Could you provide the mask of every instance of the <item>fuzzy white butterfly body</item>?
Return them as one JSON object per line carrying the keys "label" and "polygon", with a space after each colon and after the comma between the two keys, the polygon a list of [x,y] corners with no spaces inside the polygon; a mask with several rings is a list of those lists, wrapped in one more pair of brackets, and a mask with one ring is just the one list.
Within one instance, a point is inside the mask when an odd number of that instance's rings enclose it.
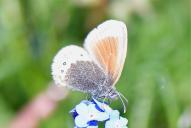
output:
{"label": "fuzzy white butterfly body", "polygon": [[119,95],[114,86],[118,80],[121,74],[125,60],[126,56],[127,48],[127,30],[125,24],[122,22],[114,20],[108,20],[92,30],[88,35],[85,41],[84,45],[84,49],[74,45],[68,46],[60,50],[54,58],[52,66],[52,73],[54,81],[57,85],[69,87],[82,92],[89,93],[95,98],[108,98],[113,99]]}

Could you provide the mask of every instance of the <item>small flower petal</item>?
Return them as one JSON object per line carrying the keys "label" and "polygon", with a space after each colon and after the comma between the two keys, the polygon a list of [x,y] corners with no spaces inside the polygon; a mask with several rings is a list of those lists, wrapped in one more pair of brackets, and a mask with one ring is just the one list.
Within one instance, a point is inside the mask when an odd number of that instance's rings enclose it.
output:
{"label": "small flower petal", "polygon": [[[126,126],[128,122],[129,121],[125,118],[121,117],[119,117],[118,111],[114,111],[112,112],[113,116],[109,119],[111,120],[106,121],[105,126],[105,128],[127,128],[127,126]],[[117,117],[119,118],[116,118]]]}
{"label": "small flower petal", "polygon": [[113,128],[114,126],[114,122],[112,121],[106,121],[105,126],[105,128]]}
{"label": "small flower petal", "polygon": [[120,114],[118,110],[112,110],[114,111],[110,112],[110,119],[114,119],[115,120],[119,119],[119,114]]}
{"label": "small flower petal", "polygon": [[95,104],[90,104],[88,107],[89,113],[91,111],[92,112],[96,112],[97,114],[98,110],[95,108]]}
{"label": "small flower petal", "polygon": [[79,127],[87,127],[88,126],[87,122],[88,118],[87,120],[86,117],[80,116],[76,116],[75,121],[76,126]]}
{"label": "small flower petal", "polygon": [[101,112],[98,114],[96,114],[98,115],[94,118],[99,121],[104,121],[108,119],[109,119],[109,114]]}
{"label": "small flower petal", "polygon": [[80,104],[76,106],[76,111],[80,116],[80,114],[84,114],[88,113],[88,106],[86,104],[82,103],[80,103]]}
{"label": "small flower petal", "polygon": [[128,124],[128,120],[126,118],[120,117],[120,120],[123,125],[127,125]]}

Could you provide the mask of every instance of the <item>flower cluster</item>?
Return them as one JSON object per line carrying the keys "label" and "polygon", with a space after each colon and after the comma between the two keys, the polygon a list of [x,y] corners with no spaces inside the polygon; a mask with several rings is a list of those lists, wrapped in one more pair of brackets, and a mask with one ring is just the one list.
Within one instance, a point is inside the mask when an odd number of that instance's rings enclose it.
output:
{"label": "flower cluster", "polygon": [[95,99],[91,100],[93,101],[82,100],[80,104],[76,105],[77,106],[73,109],[72,109],[70,113],[72,113],[74,118],[75,126],[74,128],[98,128],[98,122],[105,122],[105,128],[127,128],[128,119],[121,117],[118,110],[113,110],[105,103],[100,102]]}

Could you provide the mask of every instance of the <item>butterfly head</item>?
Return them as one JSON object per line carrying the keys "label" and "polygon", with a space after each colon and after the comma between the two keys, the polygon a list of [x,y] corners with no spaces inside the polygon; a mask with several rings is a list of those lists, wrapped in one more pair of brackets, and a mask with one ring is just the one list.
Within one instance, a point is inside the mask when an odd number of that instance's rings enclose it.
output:
{"label": "butterfly head", "polygon": [[102,86],[96,90],[93,92],[92,91],[92,96],[96,99],[105,99],[105,98],[109,99],[114,100],[118,98],[118,94],[116,90],[117,89],[115,89],[111,87],[106,86]]}
{"label": "butterfly head", "polygon": [[93,93],[92,92],[92,97],[95,99],[102,99],[104,102],[106,98],[107,99],[110,101],[114,100],[119,98],[124,108],[124,114],[126,111],[126,104],[128,104],[128,101],[124,95],[116,90],[115,88],[111,87],[109,88],[102,86],[103,87],[98,90],[94,90],[96,91]]}
{"label": "butterfly head", "polygon": [[111,99],[117,99],[118,98],[118,94],[116,90],[112,88],[108,94],[108,98]]}

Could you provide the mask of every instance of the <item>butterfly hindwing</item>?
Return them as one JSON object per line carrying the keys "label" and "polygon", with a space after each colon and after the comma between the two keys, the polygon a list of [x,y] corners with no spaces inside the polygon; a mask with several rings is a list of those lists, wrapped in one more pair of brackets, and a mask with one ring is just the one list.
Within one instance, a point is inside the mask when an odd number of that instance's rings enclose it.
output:
{"label": "butterfly hindwing", "polygon": [[53,78],[57,85],[61,86],[65,86],[67,85],[64,80],[68,69],[70,68],[72,64],[77,62],[78,60],[85,61],[92,61],[87,52],[82,48],[74,45],[69,45],[71,46],[67,46],[61,49],[56,55],[53,60],[52,67],[52,74]]}
{"label": "butterfly hindwing", "polygon": [[56,84],[60,86],[65,86],[73,89],[76,90],[88,93],[93,93],[103,84],[106,77],[102,69],[95,63],[92,60],[89,56],[87,52],[82,48],[74,45],[69,46],[65,47],[58,52],[53,61],[52,68],[52,72],[53,78]]}

